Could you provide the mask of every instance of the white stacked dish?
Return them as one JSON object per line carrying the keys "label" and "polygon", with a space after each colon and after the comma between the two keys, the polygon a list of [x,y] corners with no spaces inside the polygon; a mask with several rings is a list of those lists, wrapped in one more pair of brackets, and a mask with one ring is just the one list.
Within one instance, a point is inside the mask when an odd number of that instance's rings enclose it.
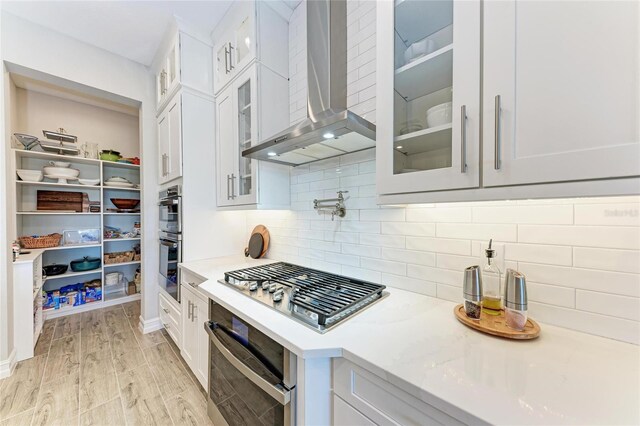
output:
{"label": "white stacked dish", "polygon": [[46,177],[52,179],[58,179],[57,183],[62,184],[67,184],[67,180],[77,180],[78,175],[80,174],[80,170],[70,168],[62,167],[48,166],[44,166],[43,171]]}
{"label": "white stacked dish", "polygon": [[426,115],[426,119],[427,127],[430,128],[452,123],[452,102],[447,102],[435,106],[427,110]]}
{"label": "white stacked dish", "polygon": [[37,170],[17,169],[16,171],[18,176],[24,181],[27,182],[39,182],[43,180],[43,175],[42,171]]}
{"label": "white stacked dish", "polygon": [[78,179],[78,182],[83,185],[94,186],[99,184],[100,183],[100,179]]}
{"label": "white stacked dish", "polygon": [[129,181],[129,180],[122,177],[115,176],[110,178],[104,182],[105,186],[120,188],[131,188],[135,186],[134,184]]}

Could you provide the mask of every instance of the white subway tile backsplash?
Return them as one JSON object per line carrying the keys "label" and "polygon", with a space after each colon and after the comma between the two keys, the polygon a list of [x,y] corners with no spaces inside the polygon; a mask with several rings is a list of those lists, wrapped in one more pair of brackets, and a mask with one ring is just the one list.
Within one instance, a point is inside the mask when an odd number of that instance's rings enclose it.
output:
{"label": "white subway tile backsplash", "polygon": [[425,223],[389,222],[381,222],[381,233],[384,234],[398,235],[417,236],[435,236],[435,224]]}
{"label": "white subway tile backsplash", "polygon": [[576,290],[576,308],[579,310],[602,314],[636,321],[640,321],[640,299],[636,297],[630,297],[580,290]]}
{"label": "white subway tile backsplash", "polygon": [[597,204],[578,204],[574,206],[575,222],[576,225],[592,225],[615,226],[631,226],[640,227],[640,201],[633,203],[619,203]]}
{"label": "white subway tile backsplash", "polygon": [[537,244],[505,244],[505,260],[524,261],[535,263],[542,263],[556,265],[572,265],[572,248],[565,246],[535,245]]}
{"label": "white subway tile backsplash", "polygon": [[640,273],[640,251],[634,250],[624,250],[602,249],[575,247],[573,252],[574,260],[574,266],[592,269],[599,269],[613,271],[628,272],[638,274]]}
{"label": "white subway tile backsplash", "polygon": [[455,206],[451,208],[415,208],[407,209],[407,216],[406,220],[409,222],[443,222],[447,223],[464,222],[471,222],[471,209],[464,207],[460,208]]}
{"label": "white subway tile backsplash", "polygon": [[[640,337],[640,196],[425,204],[391,208],[377,206],[375,148],[291,168],[291,211],[247,212],[247,233],[259,222],[268,226],[271,232],[270,257],[457,302],[461,301],[463,268],[484,262],[484,251],[490,238],[494,239],[500,268],[516,268],[527,276],[530,316],[539,321],[638,344]],[[366,23],[375,15],[375,1],[348,1],[348,50],[347,77],[350,109],[375,122],[376,61],[375,54],[375,25]],[[290,122],[294,124],[306,117],[306,7],[303,1],[295,10],[290,22]],[[347,217],[331,221],[329,216],[313,211],[313,198],[334,198],[337,190],[346,190]]]}
{"label": "white subway tile backsplash", "polygon": [[436,288],[437,284],[433,282],[416,279],[407,277],[384,273],[382,273],[382,283],[390,287],[400,288],[401,289],[430,296],[436,296]]}
{"label": "white subway tile backsplash", "polygon": [[382,258],[385,259],[401,262],[429,266],[435,266],[436,262],[436,257],[435,253],[416,251],[402,249],[382,248]]}
{"label": "white subway tile backsplash", "polygon": [[573,205],[553,205],[531,206],[505,205],[499,206],[473,207],[473,222],[486,223],[498,223],[503,224],[507,223],[522,224],[573,224]]}
{"label": "white subway tile backsplash", "polygon": [[640,227],[622,227],[588,226],[518,225],[518,241],[529,243],[551,244],[608,248],[640,249]]}
{"label": "white subway tile backsplash", "polygon": [[475,223],[471,224],[461,223],[457,224],[443,223],[436,224],[436,236],[446,238],[474,239],[481,240],[487,240],[492,239],[505,242],[512,241],[517,241],[517,225],[511,224],[479,224]]}
{"label": "white subway tile backsplash", "polygon": [[428,251],[442,253],[458,254],[463,255],[467,255],[471,254],[471,241],[465,240],[446,239],[440,238],[416,237],[410,237],[408,236],[406,240],[406,249]]}

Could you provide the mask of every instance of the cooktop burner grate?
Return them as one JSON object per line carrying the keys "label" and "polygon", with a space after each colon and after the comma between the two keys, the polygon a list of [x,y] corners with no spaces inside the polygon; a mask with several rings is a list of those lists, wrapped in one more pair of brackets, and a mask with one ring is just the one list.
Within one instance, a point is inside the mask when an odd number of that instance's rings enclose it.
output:
{"label": "cooktop burner grate", "polygon": [[307,323],[311,320],[321,326],[325,326],[343,319],[382,297],[385,286],[361,280],[354,279],[283,262],[257,266],[225,273],[225,282],[234,284],[256,282],[259,286],[266,282],[280,284],[291,289],[288,293],[289,310],[300,315]]}

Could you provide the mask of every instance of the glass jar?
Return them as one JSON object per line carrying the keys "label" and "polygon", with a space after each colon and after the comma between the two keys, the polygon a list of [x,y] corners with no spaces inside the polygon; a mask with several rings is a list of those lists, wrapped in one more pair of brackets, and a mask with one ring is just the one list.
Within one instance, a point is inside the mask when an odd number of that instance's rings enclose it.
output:
{"label": "glass jar", "polygon": [[485,250],[486,262],[482,272],[483,278],[483,290],[482,305],[485,313],[496,316],[501,314],[502,306],[502,301],[500,289],[500,285],[502,278],[502,272],[496,264],[495,260],[496,252],[491,248],[492,244],[492,240],[490,240],[489,248]]}

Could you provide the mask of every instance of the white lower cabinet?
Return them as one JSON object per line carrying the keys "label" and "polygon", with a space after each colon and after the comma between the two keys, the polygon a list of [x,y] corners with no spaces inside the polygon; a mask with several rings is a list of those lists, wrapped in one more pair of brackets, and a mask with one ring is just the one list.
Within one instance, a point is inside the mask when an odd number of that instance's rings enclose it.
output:
{"label": "white lower cabinet", "polygon": [[[333,362],[333,379],[334,391],[333,424],[338,425],[462,425],[466,423],[482,423],[475,419],[467,419],[463,422],[455,418],[449,413],[444,412],[442,407],[438,408],[413,396],[365,369],[343,358],[335,358]],[[454,411],[449,406],[447,411]]]}
{"label": "white lower cabinet", "polygon": [[159,308],[160,318],[163,326],[176,345],[180,348],[182,345],[182,313],[178,304],[169,300],[169,298],[162,293],[159,293]]}
{"label": "white lower cabinet", "polygon": [[[183,322],[183,343],[181,349],[181,355],[199,381],[203,388],[207,390],[208,376],[208,337],[203,325],[208,319],[208,299],[197,290],[185,281],[185,276],[190,277],[183,269],[182,275],[181,294],[181,299]],[[197,285],[201,280],[196,281],[190,280]]]}
{"label": "white lower cabinet", "polygon": [[32,250],[33,254],[21,255],[13,265],[13,334],[20,337],[15,339],[16,355],[16,361],[24,360],[34,356],[34,349],[42,330],[43,324],[42,301],[41,293],[43,284],[42,267],[42,250]]}

